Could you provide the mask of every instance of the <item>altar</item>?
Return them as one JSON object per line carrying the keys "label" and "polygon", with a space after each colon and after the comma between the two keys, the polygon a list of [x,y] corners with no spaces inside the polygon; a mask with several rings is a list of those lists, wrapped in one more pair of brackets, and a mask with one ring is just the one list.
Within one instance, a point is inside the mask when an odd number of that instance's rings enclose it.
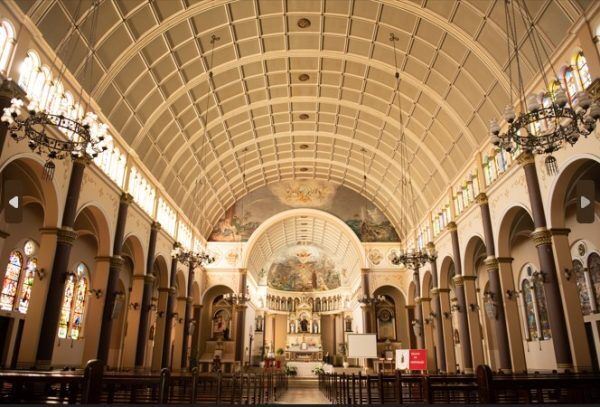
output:
{"label": "altar", "polygon": [[313,371],[317,367],[322,367],[324,363],[320,362],[310,362],[308,361],[304,362],[296,361],[286,362],[286,366],[295,368],[297,373],[296,372],[297,377],[317,377]]}
{"label": "altar", "polygon": [[285,351],[285,357],[287,361],[322,361],[323,357],[323,353],[321,349],[307,349],[303,350],[298,348],[290,348]]}
{"label": "altar", "polygon": [[323,353],[321,341],[321,335],[320,316],[318,312],[313,312],[312,307],[304,301],[296,307],[296,312],[291,312],[288,317],[288,324],[285,355],[286,361],[310,362],[320,362],[323,358]]}

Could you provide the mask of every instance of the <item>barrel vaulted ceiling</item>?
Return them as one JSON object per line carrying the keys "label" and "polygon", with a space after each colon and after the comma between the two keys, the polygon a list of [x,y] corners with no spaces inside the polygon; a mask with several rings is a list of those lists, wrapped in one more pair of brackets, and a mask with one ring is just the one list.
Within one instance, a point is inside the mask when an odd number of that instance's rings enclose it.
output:
{"label": "barrel vaulted ceiling", "polygon": [[[92,78],[82,70],[85,47],[90,46],[85,23],[91,1],[86,1],[75,21],[76,0],[33,0],[17,2],[55,50],[76,26],[83,26],[83,35],[75,28],[77,50],[67,65],[97,101],[105,116],[182,209],[207,233],[224,211],[247,193],[263,185],[293,178],[327,179],[365,194],[399,227],[404,205],[414,204],[422,212],[447,191],[449,183],[460,174],[476,149],[486,142],[489,118],[499,117],[508,99],[507,55],[504,28],[503,0],[212,0],[103,0],[100,7]],[[556,48],[591,0],[532,0],[527,3],[550,50]],[[393,50],[388,37],[395,32],[402,80],[400,95],[416,202],[400,195],[400,165],[395,147],[400,133]],[[532,51],[525,47],[525,80],[534,74]],[[367,185],[363,191],[363,148],[366,159]],[[200,200],[194,184],[205,178]],[[246,147],[246,177],[242,176],[243,151]],[[220,37],[211,56],[210,37]],[[299,19],[308,19],[311,25],[302,28]],[[212,79],[206,73],[212,57]],[[200,216],[199,201],[205,209],[205,219]]]}

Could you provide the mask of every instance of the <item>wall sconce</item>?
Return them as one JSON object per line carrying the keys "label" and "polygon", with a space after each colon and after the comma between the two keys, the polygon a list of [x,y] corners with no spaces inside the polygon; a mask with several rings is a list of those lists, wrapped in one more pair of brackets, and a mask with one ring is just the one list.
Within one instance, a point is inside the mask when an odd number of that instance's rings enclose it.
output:
{"label": "wall sconce", "polygon": [[165,312],[166,311],[158,311],[157,313],[157,317],[160,318],[162,318],[164,316]]}
{"label": "wall sconce", "polygon": [[179,315],[178,312],[175,312],[171,314],[171,317],[175,319],[177,319]]}
{"label": "wall sconce", "polygon": [[435,318],[437,317],[437,313],[436,313],[432,311],[429,313],[429,315],[431,318]]}
{"label": "wall sconce", "polygon": [[183,322],[183,318],[175,318],[176,322],[181,324]]}
{"label": "wall sconce", "polygon": [[478,311],[480,309],[478,304],[472,303],[469,304],[469,309],[472,311]]}
{"label": "wall sconce", "polygon": [[457,311],[455,312],[460,312],[460,306],[457,304],[452,304],[450,309],[452,312]]}
{"label": "wall sconce", "polygon": [[46,274],[46,273],[45,269],[41,268],[35,268],[35,273],[41,282],[41,280],[43,280]]}
{"label": "wall sconce", "polygon": [[451,315],[451,313],[446,311],[447,312],[443,312],[443,315],[445,319],[449,319]]}
{"label": "wall sconce", "polygon": [[140,306],[141,305],[137,302],[133,303],[130,303],[129,306],[130,309],[137,310]]}
{"label": "wall sconce", "polygon": [[433,318],[429,317],[428,317],[424,318],[424,320],[425,324],[429,324],[433,322]]}
{"label": "wall sconce", "polygon": [[156,311],[157,309],[157,307],[155,303],[151,303],[148,307],[148,311]]}
{"label": "wall sconce", "polygon": [[505,295],[507,299],[512,300],[516,299],[518,297],[519,293],[519,292],[515,290],[509,290],[511,289],[507,290],[506,289]]}
{"label": "wall sconce", "polygon": [[91,294],[95,295],[95,296],[97,299],[101,297],[102,295],[102,290],[100,289],[90,289],[89,292]]}
{"label": "wall sconce", "polygon": [[545,283],[545,272],[541,271],[535,271],[532,275],[532,279],[534,282],[538,282]]}

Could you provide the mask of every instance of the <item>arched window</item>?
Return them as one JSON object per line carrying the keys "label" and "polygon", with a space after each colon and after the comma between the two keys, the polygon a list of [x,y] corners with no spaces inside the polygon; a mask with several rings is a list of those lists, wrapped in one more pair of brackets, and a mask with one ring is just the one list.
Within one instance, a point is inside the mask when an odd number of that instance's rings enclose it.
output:
{"label": "arched window", "polygon": [[588,268],[591,282],[592,290],[595,296],[596,304],[600,305],[600,255],[595,252],[590,254],[588,258]]}
{"label": "arched window", "polygon": [[17,250],[11,252],[7,266],[3,282],[2,291],[0,297],[0,309],[7,311],[12,311],[14,307],[23,263],[23,255]]}
{"label": "arched window", "polygon": [[553,80],[549,85],[549,95],[550,97],[554,102],[556,93],[560,87],[560,82],[557,80]]}
{"label": "arched window", "polygon": [[571,102],[575,102],[574,101],[575,96],[578,91],[578,87],[574,72],[573,73],[573,68],[570,67],[565,70],[564,77],[564,79],[567,91],[568,96]]}
{"label": "arched window", "polygon": [[575,59],[575,65],[580,83],[582,88],[585,89],[590,86],[592,81],[588,66],[587,61],[585,57],[582,52],[579,52]]}
{"label": "arched window", "polygon": [[583,315],[588,315],[592,312],[591,303],[590,292],[589,288],[583,267],[582,263],[578,260],[573,260],[573,270],[575,274],[577,286],[579,294],[580,304],[581,310]]}
{"label": "arched window", "polygon": [[524,315],[528,336],[527,340],[546,340],[551,338],[551,334],[545,295],[543,284],[543,275],[534,269],[531,265],[526,265],[523,270],[521,280],[521,288],[523,296]]}
{"label": "arched window", "polygon": [[30,95],[33,94],[33,86],[40,70],[40,60],[37,54],[33,51],[29,51],[26,58],[23,61],[20,67],[19,71],[20,73],[18,83],[25,92]]}
{"label": "arched window", "polygon": [[11,55],[15,40],[14,33],[14,29],[11,23],[6,20],[4,20],[0,26],[0,71],[5,72],[8,66],[8,63]]}
{"label": "arched window", "polygon": [[59,338],[65,338],[69,337],[73,339],[78,339],[81,333],[88,289],[88,271],[86,266],[81,262],[77,267],[75,273],[71,273],[66,280],[59,324],[58,334]]}
{"label": "arched window", "polygon": [[33,284],[36,269],[37,269],[37,258],[30,258],[27,262],[25,269],[25,273],[20,293],[19,310],[23,314],[27,313],[28,307],[30,302],[31,292]]}

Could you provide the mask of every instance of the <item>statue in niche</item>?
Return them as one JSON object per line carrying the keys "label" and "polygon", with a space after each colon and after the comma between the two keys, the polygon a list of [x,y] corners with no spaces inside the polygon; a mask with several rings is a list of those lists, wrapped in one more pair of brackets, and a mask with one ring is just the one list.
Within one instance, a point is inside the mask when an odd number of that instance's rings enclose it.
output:
{"label": "statue in niche", "polygon": [[313,328],[312,332],[315,333],[319,333],[318,324],[315,320],[313,323]]}
{"label": "statue in niche", "polygon": [[308,322],[305,316],[300,322],[300,326],[301,332],[308,332]]}
{"label": "statue in niche", "polygon": [[296,323],[292,322],[290,324],[290,331],[291,333],[295,333],[296,329],[295,324]]}

